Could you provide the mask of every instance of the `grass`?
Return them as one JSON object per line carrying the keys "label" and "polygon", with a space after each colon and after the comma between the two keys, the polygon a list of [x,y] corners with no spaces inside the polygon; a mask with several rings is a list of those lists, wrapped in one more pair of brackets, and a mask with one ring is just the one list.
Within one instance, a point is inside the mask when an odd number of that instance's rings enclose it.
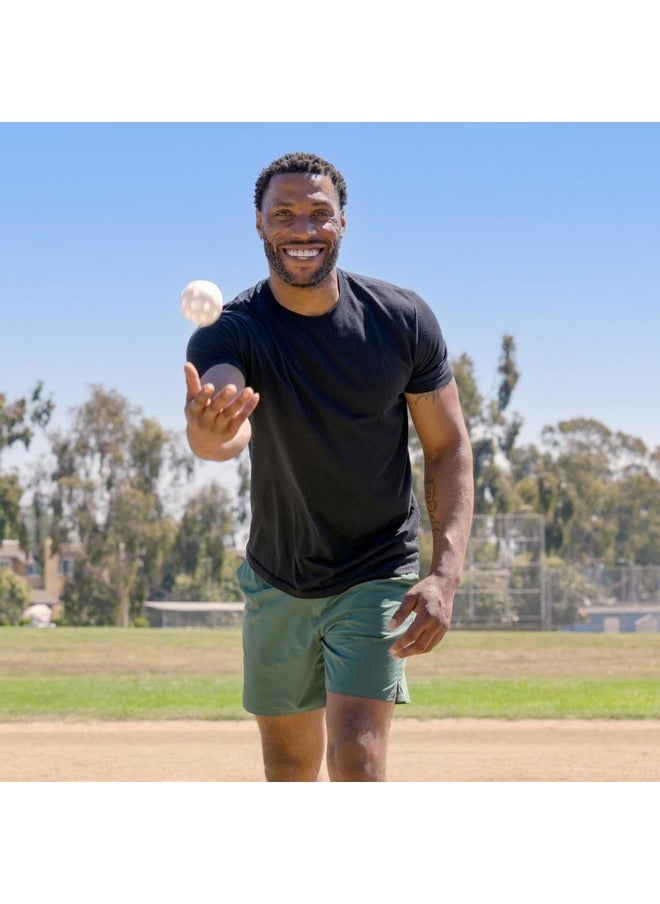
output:
{"label": "grass", "polygon": [[[251,719],[241,706],[242,661],[240,629],[192,630],[161,629],[63,628],[48,630],[0,628],[0,721],[123,719]],[[573,718],[660,719],[660,634],[611,634],[511,632],[457,632],[450,633],[433,653],[408,660],[408,681],[414,703],[396,708],[396,718]]]}

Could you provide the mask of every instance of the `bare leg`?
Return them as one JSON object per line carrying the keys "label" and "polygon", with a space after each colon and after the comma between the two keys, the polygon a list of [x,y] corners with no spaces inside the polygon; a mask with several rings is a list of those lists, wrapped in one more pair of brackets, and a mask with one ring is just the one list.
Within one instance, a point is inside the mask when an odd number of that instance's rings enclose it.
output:
{"label": "bare leg", "polygon": [[326,716],[328,735],[327,764],[330,781],[386,781],[386,761],[390,727],[394,703],[328,692]]}
{"label": "bare leg", "polygon": [[309,712],[283,716],[257,716],[256,719],[261,735],[266,781],[318,781],[325,749],[325,734],[324,709]]}

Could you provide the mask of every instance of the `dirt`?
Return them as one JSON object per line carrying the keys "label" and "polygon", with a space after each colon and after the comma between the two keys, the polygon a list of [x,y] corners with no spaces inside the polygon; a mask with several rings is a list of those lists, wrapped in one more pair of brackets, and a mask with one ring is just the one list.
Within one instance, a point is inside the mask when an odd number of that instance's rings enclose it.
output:
{"label": "dirt", "polygon": [[[660,720],[536,720],[514,721],[470,719],[431,720],[395,719],[392,727],[387,780],[393,782],[660,782]],[[263,782],[258,732],[254,721],[179,721],[169,722],[0,723],[0,782]]]}

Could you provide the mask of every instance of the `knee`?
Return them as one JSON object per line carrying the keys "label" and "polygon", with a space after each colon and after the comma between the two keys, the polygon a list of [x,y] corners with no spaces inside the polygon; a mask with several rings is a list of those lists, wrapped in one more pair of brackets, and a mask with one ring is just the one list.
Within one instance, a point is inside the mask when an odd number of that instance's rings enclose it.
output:
{"label": "knee", "polygon": [[344,738],[339,737],[329,743],[327,753],[327,764],[329,776],[332,781],[385,781],[386,750],[383,744],[379,743],[378,739],[367,734],[362,734],[356,737]]}
{"label": "knee", "polygon": [[271,782],[281,782],[316,781],[319,775],[322,761],[322,746],[318,751],[307,749],[303,744],[287,743],[273,743],[263,738],[262,743],[263,761],[266,781]]}
{"label": "knee", "polygon": [[319,768],[303,758],[294,756],[264,757],[264,764],[266,782],[294,782],[317,781],[319,776]]}

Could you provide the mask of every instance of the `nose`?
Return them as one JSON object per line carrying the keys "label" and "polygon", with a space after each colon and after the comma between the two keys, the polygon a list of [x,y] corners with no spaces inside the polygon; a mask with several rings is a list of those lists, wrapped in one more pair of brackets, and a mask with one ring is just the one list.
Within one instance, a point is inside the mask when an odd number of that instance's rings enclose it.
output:
{"label": "nose", "polygon": [[289,224],[289,231],[292,237],[308,238],[316,233],[316,226],[312,218],[306,214],[298,214]]}

